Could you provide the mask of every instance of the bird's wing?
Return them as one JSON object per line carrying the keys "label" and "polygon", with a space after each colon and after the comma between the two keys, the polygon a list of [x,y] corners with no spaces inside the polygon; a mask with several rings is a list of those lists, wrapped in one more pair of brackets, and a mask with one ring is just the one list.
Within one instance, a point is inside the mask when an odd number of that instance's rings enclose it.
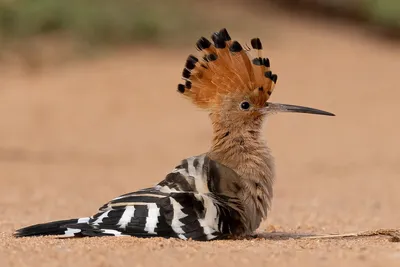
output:
{"label": "bird's wing", "polygon": [[[240,205],[234,195],[234,190],[238,190],[239,185],[235,185],[232,181],[236,181],[237,175],[204,155],[201,155],[183,160],[164,180],[154,187],[126,194],[112,200],[100,208],[99,212],[90,218],[87,222],[74,224],[66,225],[75,235],[88,236],[121,235],[148,237],[160,236],[165,237],[177,237],[182,239],[207,240],[219,238],[242,230],[243,222]],[[230,183],[224,180],[232,180]]]}

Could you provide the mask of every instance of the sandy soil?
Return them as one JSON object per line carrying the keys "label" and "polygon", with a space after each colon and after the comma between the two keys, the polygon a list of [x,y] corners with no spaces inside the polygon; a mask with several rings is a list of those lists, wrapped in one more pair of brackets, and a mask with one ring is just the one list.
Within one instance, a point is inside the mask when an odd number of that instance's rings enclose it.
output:
{"label": "sandy soil", "polygon": [[[353,28],[291,17],[272,18],[254,18],[239,28],[229,27],[231,34],[241,40],[247,40],[256,34],[264,40],[274,71],[279,74],[279,82],[271,100],[278,102],[307,105],[337,113],[337,117],[284,114],[272,116],[266,124],[265,134],[276,158],[277,176],[273,206],[269,219],[259,228],[260,238],[237,241],[220,241],[205,243],[158,239],[116,238],[101,238],[66,240],[54,238],[35,238],[15,239],[10,235],[16,228],[44,221],[91,215],[104,203],[115,196],[157,183],[181,159],[207,150],[210,140],[210,125],[206,114],[195,109],[175,92],[185,58],[192,48],[179,51],[144,49],[118,51],[110,57],[45,69],[41,74],[29,75],[14,71],[12,67],[2,66],[0,78],[0,211],[0,266],[166,266],[203,265],[230,266],[235,263],[247,266],[338,266],[398,266],[400,259],[400,243],[391,242],[384,236],[319,240],[295,239],[296,234],[315,234],[338,233],[400,227],[400,143],[398,74],[400,69],[400,46],[376,40]],[[267,234],[274,231],[286,233],[282,238]]]}

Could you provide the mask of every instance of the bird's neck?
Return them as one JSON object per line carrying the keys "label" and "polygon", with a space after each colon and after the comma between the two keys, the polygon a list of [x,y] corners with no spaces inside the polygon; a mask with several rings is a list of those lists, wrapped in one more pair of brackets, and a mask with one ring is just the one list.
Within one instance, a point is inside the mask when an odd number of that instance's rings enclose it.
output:
{"label": "bird's neck", "polygon": [[250,216],[254,216],[255,220],[250,228],[258,227],[261,219],[260,217],[265,218],[267,214],[273,194],[272,189],[274,177],[274,164],[273,159],[266,144],[261,135],[262,123],[258,125],[222,125],[217,122],[213,122],[213,144],[207,155],[212,159],[236,171],[242,179],[246,190],[241,196],[249,205],[254,207],[248,211]]}
{"label": "bird's neck", "polygon": [[273,177],[273,159],[267,146],[265,141],[262,137],[261,132],[262,125],[251,125],[251,127],[246,125],[222,125],[217,122],[213,122],[213,139],[211,148],[208,154],[210,158],[219,162],[231,168],[244,178],[254,180],[263,179],[266,177]]}

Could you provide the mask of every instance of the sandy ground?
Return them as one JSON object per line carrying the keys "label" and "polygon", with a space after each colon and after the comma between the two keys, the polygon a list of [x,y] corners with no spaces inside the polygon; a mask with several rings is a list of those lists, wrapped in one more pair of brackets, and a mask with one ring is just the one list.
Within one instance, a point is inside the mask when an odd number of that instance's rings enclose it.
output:
{"label": "sandy ground", "polygon": [[[115,196],[156,183],[183,158],[206,151],[209,145],[211,130],[207,114],[197,110],[179,96],[175,90],[187,54],[194,51],[191,47],[180,51],[145,49],[117,51],[113,56],[46,69],[41,74],[29,75],[14,71],[10,66],[2,66],[0,78],[0,211],[0,266],[188,266],[230,266],[234,264],[253,266],[339,266],[400,266],[400,243],[391,242],[385,236],[319,240],[295,239],[296,234],[314,234],[339,233],[400,227],[400,159],[399,92],[400,46],[376,40],[354,28],[292,17],[248,21],[248,30],[230,28],[231,35],[241,40],[247,40],[256,34],[263,39],[275,72],[279,74],[278,85],[272,97],[272,101],[312,106],[336,113],[337,117],[284,114],[273,116],[267,122],[265,135],[276,158],[277,176],[273,206],[269,219],[259,228],[260,238],[239,241],[187,242],[176,240],[124,238],[101,238],[66,240],[54,238],[33,238],[15,239],[10,235],[16,228],[44,221],[91,215],[104,203]],[[274,231],[286,233],[282,239],[268,234]],[[270,27],[274,19],[280,21]]]}

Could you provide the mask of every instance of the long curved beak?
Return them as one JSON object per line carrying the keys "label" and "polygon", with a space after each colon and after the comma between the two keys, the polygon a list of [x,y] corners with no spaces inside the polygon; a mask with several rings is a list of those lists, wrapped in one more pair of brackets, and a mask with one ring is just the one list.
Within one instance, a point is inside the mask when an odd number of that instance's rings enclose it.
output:
{"label": "long curved beak", "polygon": [[313,108],[301,106],[285,104],[267,102],[268,104],[266,108],[268,112],[286,112],[301,113],[314,114],[318,115],[335,116],[335,114],[325,111]]}

